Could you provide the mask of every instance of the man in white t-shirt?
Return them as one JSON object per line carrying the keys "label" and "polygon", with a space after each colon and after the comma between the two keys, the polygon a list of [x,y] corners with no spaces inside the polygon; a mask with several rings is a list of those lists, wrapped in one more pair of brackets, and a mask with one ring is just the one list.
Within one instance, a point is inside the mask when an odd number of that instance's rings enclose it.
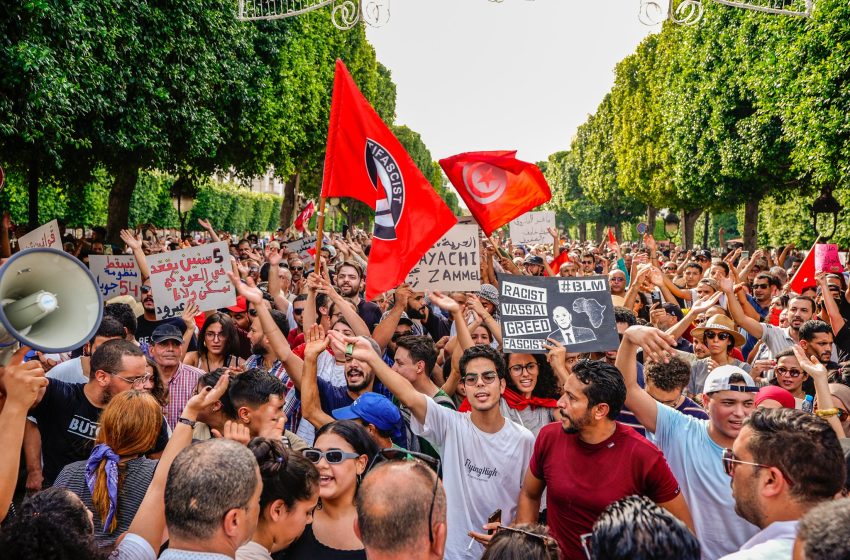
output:
{"label": "man in white t-shirt", "polygon": [[657,402],[637,383],[636,352],[640,346],[645,356],[658,362],[674,354],[675,338],[654,328],[635,326],[625,331],[615,364],[623,375],[627,389],[626,406],[646,429],[648,438],[661,449],[688,502],[704,560],[713,560],[736,551],[758,532],[758,528],[737,515],[729,478],[725,473],[722,461],[723,450],[732,447],[742,428],[744,421],[754,410],[754,397],[758,389],[750,376],[738,367],[726,365],[714,369],[705,380],[703,402],[710,420],[700,420]]}
{"label": "man in white t-shirt", "polygon": [[501,510],[501,520],[506,523],[515,518],[520,488],[533,451],[534,437],[530,431],[504,418],[499,411],[499,401],[505,389],[506,366],[501,355],[489,346],[474,346],[466,350],[460,360],[461,379],[471,406],[471,413],[461,413],[442,406],[415,389],[409,381],[388,367],[365,339],[347,337],[331,332],[332,344],[358,360],[367,362],[380,380],[412,413],[411,430],[428,440],[441,455],[443,468],[443,482],[446,490],[448,534],[444,557],[454,559],[479,559],[484,551],[483,546],[470,538],[469,533],[481,530],[495,510]]}

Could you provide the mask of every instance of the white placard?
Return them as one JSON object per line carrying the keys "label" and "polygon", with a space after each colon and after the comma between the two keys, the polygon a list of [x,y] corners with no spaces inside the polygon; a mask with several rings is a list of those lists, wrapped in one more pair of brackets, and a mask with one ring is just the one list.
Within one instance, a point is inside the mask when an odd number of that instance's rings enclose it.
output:
{"label": "white placard", "polygon": [[187,302],[195,301],[201,311],[212,310],[235,305],[236,299],[235,290],[226,274],[231,268],[227,242],[217,242],[148,256],[156,315],[157,319],[179,316]]}
{"label": "white placard", "polygon": [[425,254],[407,276],[406,282],[416,291],[478,291],[481,285],[478,225],[455,225]]}
{"label": "white placard", "polygon": [[18,238],[18,245],[21,250],[32,248],[50,247],[62,249],[62,243],[61,236],[57,220],[53,220]]}
{"label": "white placard", "polygon": [[555,228],[555,213],[551,211],[539,211],[537,212],[529,212],[520,216],[514,220],[510,222],[510,235],[513,246],[521,244],[550,244],[554,241],[547,228]]}
{"label": "white placard", "polygon": [[291,252],[296,252],[302,260],[311,260],[313,257],[309,254],[308,250],[313,249],[315,246],[317,239],[317,235],[309,235],[297,240],[285,244],[286,249]]}
{"label": "white placard", "polygon": [[92,255],[88,257],[90,270],[95,277],[98,285],[105,300],[120,296],[129,295],[138,301],[141,300],[140,288],[142,284],[141,274],[134,256],[130,255]]}

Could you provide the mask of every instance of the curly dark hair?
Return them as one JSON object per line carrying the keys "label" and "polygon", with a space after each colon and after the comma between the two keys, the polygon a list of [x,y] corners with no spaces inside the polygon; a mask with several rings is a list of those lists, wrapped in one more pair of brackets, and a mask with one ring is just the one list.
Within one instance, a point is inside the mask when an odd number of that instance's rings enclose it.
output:
{"label": "curly dark hair", "polygon": [[0,534],[0,550],[5,560],[29,560],[33,559],[68,560],[99,560],[108,558],[108,552],[100,550],[95,543],[92,524],[84,505],[69,489],[53,487],[38,493],[24,501],[19,514],[15,516]]}
{"label": "curly dark hair", "polygon": [[671,391],[684,388],[689,384],[691,376],[691,369],[689,365],[681,359],[677,357],[672,357],[667,364],[659,362],[652,362],[646,367],[645,374],[647,380],[651,380],[653,384],[659,389],[663,391]]}
{"label": "curly dark hair", "polygon": [[488,345],[476,345],[465,350],[460,358],[459,365],[461,376],[465,375],[468,363],[474,359],[481,358],[487,359],[493,362],[499,378],[505,379],[506,375],[506,368],[505,361],[500,353]]}
{"label": "curly dark hair", "polygon": [[604,403],[609,406],[608,418],[614,420],[622,409],[626,398],[626,388],[622,375],[618,369],[614,366],[602,361],[588,360],[578,360],[573,369],[573,374],[584,386],[583,391],[588,400],[588,409],[599,404]]}
{"label": "curly dark hair", "polygon": [[[536,354],[531,355],[538,365],[538,371],[537,382],[531,394],[536,397],[558,399],[561,393],[558,384],[557,380],[551,366],[546,359],[546,355]],[[506,375],[505,378],[507,387],[518,393],[520,392],[516,386],[511,375]],[[514,354],[507,354],[504,356],[506,365],[510,362],[510,357]]]}

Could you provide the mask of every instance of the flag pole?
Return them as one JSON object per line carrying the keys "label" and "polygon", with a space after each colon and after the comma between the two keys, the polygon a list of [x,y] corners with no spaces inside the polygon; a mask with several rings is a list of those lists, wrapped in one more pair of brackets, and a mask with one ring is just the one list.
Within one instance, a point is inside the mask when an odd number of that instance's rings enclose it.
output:
{"label": "flag pole", "polygon": [[317,224],[315,254],[315,259],[314,270],[317,275],[321,276],[321,271],[320,267],[321,261],[321,249],[323,241],[323,233],[325,214],[325,204],[326,200],[324,196],[321,196],[319,200],[319,207],[317,215]]}

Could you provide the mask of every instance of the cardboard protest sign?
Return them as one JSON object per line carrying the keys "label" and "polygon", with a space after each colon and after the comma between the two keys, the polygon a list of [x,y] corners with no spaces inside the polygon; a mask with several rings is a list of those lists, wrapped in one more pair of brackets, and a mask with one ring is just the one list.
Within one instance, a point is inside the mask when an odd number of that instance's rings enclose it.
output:
{"label": "cardboard protest sign", "polygon": [[552,243],[553,239],[548,230],[549,227],[555,228],[555,213],[551,211],[541,211],[537,212],[529,212],[522,215],[510,222],[510,234],[511,240],[514,246],[521,244],[539,244]]}
{"label": "cardboard protest sign", "polygon": [[90,271],[96,279],[98,285],[105,300],[120,296],[129,295],[138,301],[141,300],[140,288],[142,284],[141,274],[136,261],[132,255],[90,255],[88,259]]}
{"label": "cardboard protest sign", "polygon": [[408,275],[405,281],[416,291],[431,291],[435,290],[456,291],[479,291],[481,284],[480,273],[478,225],[455,225],[421,258]]}
{"label": "cardboard protest sign", "polygon": [[53,220],[18,238],[18,245],[21,250],[32,248],[53,247],[53,248],[62,249],[62,243],[61,236],[57,220]]}
{"label": "cardboard protest sign", "polygon": [[829,273],[841,273],[843,269],[838,253],[838,248],[836,244],[815,244],[815,270],[819,272],[822,271]]}
{"label": "cardboard protest sign", "polygon": [[235,305],[236,299],[235,291],[226,273],[231,267],[227,242],[217,242],[148,256],[156,315],[157,320],[181,315],[187,302],[196,302],[201,312]]}
{"label": "cardboard protest sign", "polygon": [[500,292],[500,309],[504,351],[510,353],[547,353],[543,347],[548,337],[566,346],[569,352],[586,352],[615,350],[620,345],[615,323],[613,306],[607,276],[572,277],[539,277],[499,274]]}
{"label": "cardboard protest sign", "polygon": [[286,243],[285,247],[288,251],[297,253],[302,260],[310,260],[314,257],[308,252],[315,248],[317,237],[316,235],[309,235],[291,242]]}

